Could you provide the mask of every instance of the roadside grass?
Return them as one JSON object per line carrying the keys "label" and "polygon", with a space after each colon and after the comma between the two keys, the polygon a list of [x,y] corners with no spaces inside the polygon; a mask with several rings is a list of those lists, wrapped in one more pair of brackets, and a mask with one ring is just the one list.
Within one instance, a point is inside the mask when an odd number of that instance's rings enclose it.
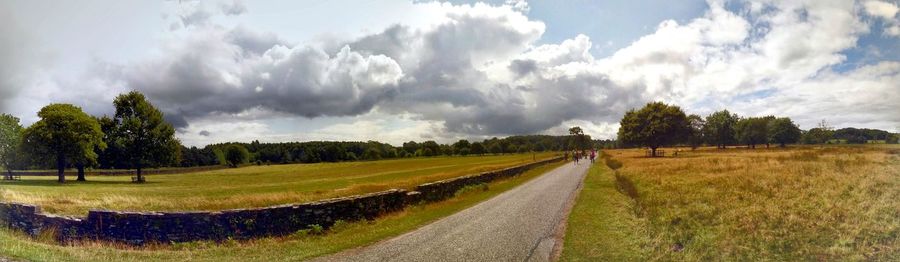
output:
{"label": "roadside grass", "polygon": [[643,255],[641,247],[649,243],[645,236],[647,235],[643,228],[644,220],[640,218],[633,212],[635,203],[626,195],[618,192],[616,180],[611,169],[598,163],[590,168],[584,182],[583,187],[569,216],[565,237],[565,242],[560,259],[562,261],[643,261],[647,259]]}
{"label": "roadside grass", "polygon": [[384,216],[371,221],[349,222],[341,222],[324,232],[301,231],[289,236],[257,239],[244,241],[228,241],[221,243],[205,241],[135,248],[107,243],[89,242],[63,246],[32,239],[20,233],[0,228],[0,254],[16,259],[24,259],[38,261],[298,261],[338,252],[350,248],[363,246],[410,231],[474,205],[515,187],[557,167],[565,163],[558,162],[533,169],[519,176],[473,187],[446,201],[413,206],[403,211]]}
{"label": "roadside grass", "polygon": [[126,211],[208,211],[241,208],[262,207],[281,204],[305,202],[336,197],[381,191],[393,188],[411,189],[418,184],[503,168],[552,157],[554,153],[539,153],[492,156],[440,157],[354,162],[255,166],[171,175],[150,175],[146,184],[132,184],[129,176],[88,176],[88,182],[71,181],[64,184],[55,183],[55,177],[23,176],[21,181],[0,182],[0,201],[26,203],[39,205],[45,212],[62,215],[85,216],[90,209],[104,209]]}
{"label": "roadside grass", "polygon": [[567,261],[610,260],[718,261],[722,260],[827,261],[863,260],[886,261],[900,261],[900,148],[895,146],[865,145],[861,146],[817,146],[747,150],[743,149],[682,151],[678,157],[646,158],[642,150],[611,150],[605,151],[624,164],[619,174],[635,187],[635,198],[616,191],[615,178],[608,169],[597,167],[589,176],[571,216],[562,258]]}

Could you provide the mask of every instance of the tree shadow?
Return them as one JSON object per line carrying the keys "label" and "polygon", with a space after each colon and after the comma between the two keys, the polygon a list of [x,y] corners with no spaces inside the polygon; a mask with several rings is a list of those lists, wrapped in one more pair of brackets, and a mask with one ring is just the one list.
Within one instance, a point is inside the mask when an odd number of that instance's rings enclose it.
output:
{"label": "tree shadow", "polygon": [[23,179],[10,181],[8,180],[0,180],[0,185],[32,186],[56,186],[63,187],[67,186],[88,185],[143,185],[161,183],[159,182],[149,181],[141,183],[134,183],[129,180],[117,181],[91,181],[93,180],[83,181],[68,180],[64,183],[59,183],[55,180],[31,180],[26,177],[21,178]]}

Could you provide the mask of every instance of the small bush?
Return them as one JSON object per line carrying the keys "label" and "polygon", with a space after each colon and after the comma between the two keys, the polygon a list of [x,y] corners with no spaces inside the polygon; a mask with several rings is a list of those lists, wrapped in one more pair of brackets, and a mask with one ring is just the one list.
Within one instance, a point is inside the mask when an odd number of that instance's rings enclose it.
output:
{"label": "small bush", "polygon": [[313,224],[307,229],[299,230],[293,234],[297,237],[313,236],[317,236],[324,235],[326,231],[325,230],[322,226],[317,224]]}
{"label": "small bush", "polygon": [[459,196],[465,194],[469,192],[486,191],[490,190],[488,184],[484,183],[479,183],[481,184],[478,184],[466,186],[458,190],[455,194],[455,196]]}
{"label": "small bush", "polygon": [[337,220],[332,226],[329,230],[333,232],[336,232],[341,231],[347,228],[350,224],[350,223],[344,220]]}
{"label": "small bush", "polygon": [[617,170],[623,166],[622,162],[619,161],[615,159],[609,158],[605,158],[605,163],[609,168],[613,170]]}

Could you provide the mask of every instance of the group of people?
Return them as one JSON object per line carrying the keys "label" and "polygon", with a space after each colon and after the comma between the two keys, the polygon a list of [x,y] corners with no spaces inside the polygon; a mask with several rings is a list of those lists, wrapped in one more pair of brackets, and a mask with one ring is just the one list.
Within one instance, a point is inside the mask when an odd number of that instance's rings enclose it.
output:
{"label": "group of people", "polygon": [[[590,149],[592,150],[588,151],[583,150],[579,152],[578,150],[573,150],[572,153],[574,164],[577,165],[581,159],[589,159],[591,164],[593,164],[595,159],[597,155],[597,153],[595,149]],[[568,153],[568,150],[565,154],[565,160],[568,160],[569,151]]]}

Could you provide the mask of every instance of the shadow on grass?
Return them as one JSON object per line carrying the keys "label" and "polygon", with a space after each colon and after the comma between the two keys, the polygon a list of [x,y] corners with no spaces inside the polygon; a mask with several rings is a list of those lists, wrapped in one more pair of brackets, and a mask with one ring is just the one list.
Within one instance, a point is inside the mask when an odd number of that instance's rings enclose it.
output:
{"label": "shadow on grass", "polygon": [[64,183],[59,183],[55,180],[31,180],[27,178],[23,178],[20,180],[15,180],[11,181],[5,180],[0,180],[0,185],[32,186],[67,186],[90,185],[139,185],[156,184],[161,182],[148,181],[143,183],[134,183],[129,180],[115,181],[94,181],[90,180],[86,181],[82,181],[68,180]]}

